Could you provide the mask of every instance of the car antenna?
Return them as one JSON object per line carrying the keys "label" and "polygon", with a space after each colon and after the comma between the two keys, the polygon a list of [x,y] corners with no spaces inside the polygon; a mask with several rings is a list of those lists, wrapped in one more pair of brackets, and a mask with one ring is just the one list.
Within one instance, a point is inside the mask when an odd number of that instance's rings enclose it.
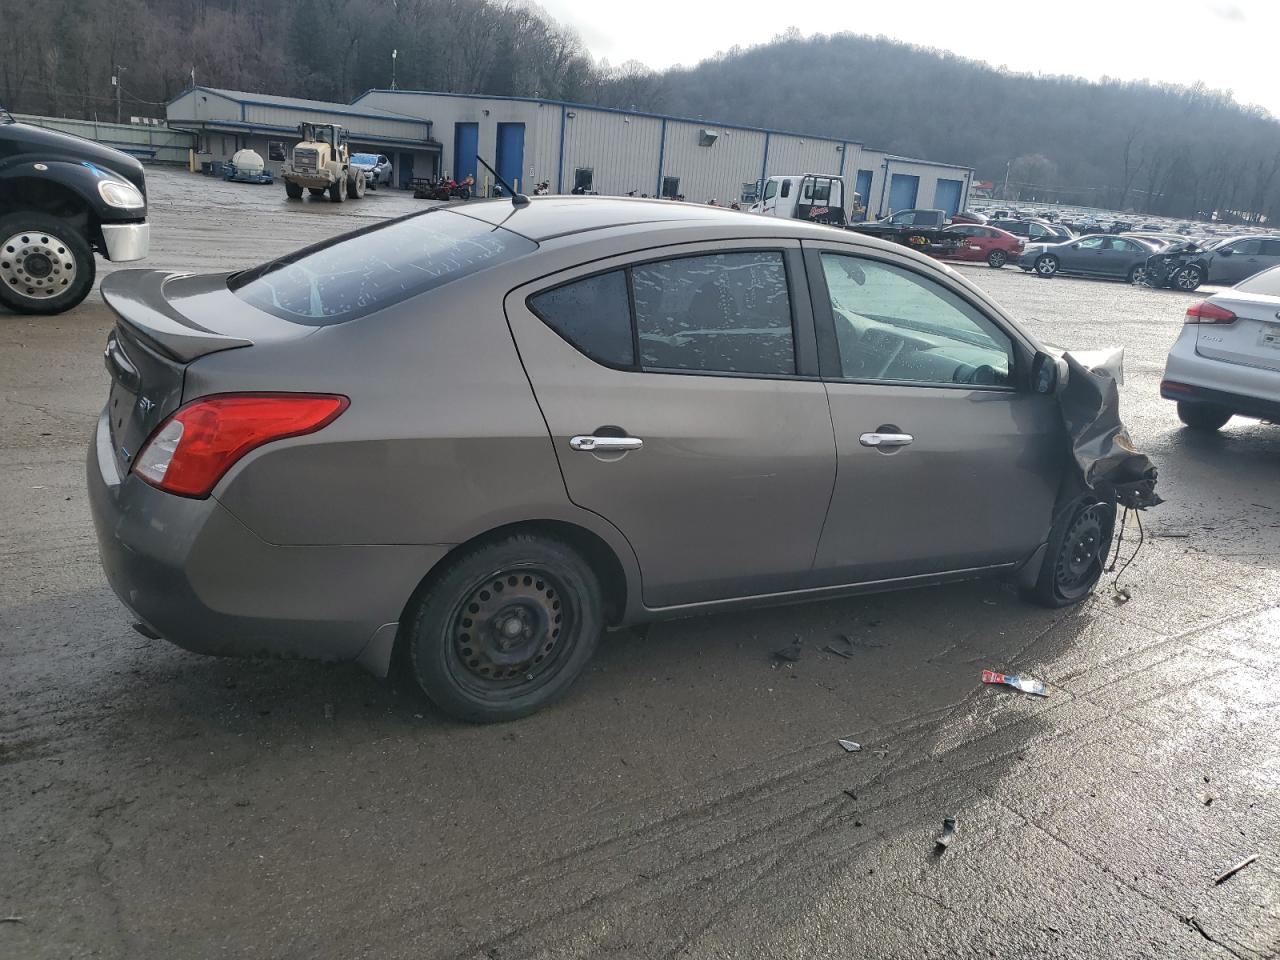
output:
{"label": "car antenna", "polygon": [[510,193],[513,206],[518,208],[529,204],[530,201],[528,197],[514,190],[497,171],[481,158],[477,156],[477,161],[488,171],[493,175],[499,184]]}

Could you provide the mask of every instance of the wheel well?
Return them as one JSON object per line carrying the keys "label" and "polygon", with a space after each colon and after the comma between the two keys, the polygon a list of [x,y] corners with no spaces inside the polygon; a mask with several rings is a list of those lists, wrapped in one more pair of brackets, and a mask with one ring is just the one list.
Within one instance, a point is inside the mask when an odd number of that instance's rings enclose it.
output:
{"label": "wheel well", "polygon": [[97,222],[89,206],[79,194],[61,184],[47,180],[27,177],[0,181],[0,209],[13,210],[32,210],[55,216],[73,223],[95,242],[97,241]]}
{"label": "wheel well", "polygon": [[541,536],[564,542],[579,552],[599,578],[604,599],[606,621],[612,625],[621,619],[627,605],[627,583],[624,570],[612,548],[596,534],[584,528],[568,522],[547,520],[519,521],[495,528],[456,545],[427,572],[407,602],[401,616],[401,623],[405,622],[421,596],[461,552],[517,534]]}

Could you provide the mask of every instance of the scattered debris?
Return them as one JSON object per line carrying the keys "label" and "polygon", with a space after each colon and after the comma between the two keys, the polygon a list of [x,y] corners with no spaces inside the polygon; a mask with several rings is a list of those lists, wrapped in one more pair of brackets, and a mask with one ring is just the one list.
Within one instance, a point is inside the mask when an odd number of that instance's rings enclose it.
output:
{"label": "scattered debris", "polygon": [[1260,854],[1254,854],[1240,861],[1218,876],[1214,880],[1214,885],[1219,885],[1255,861],[1259,859]]}
{"label": "scattered debris", "polygon": [[881,748],[873,751],[875,756],[880,759],[886,759],[889,754],[889,750],[886,748]]}
{"label": "scattered debris", "polygon": [[951,843],[955,836],[957,823],[956,819],[952,817],[948,817],[943,820],[943,824],[942,831],[935,841],[939,853],[945,850]]}
{"label": "scattered debris", "polygon": [[1132,599],[1131,590],[1127,587],[1122,587],[1116,586],[1114,582],[1112,585],[1112,600],[1117,604],[1123,604],[1128,602]]}
{"label": "scattered debris", "polygon": [[837,742],[843,747],[846,752],[860,752],[862,748],[861,744],[857,742],[845,739],[839,739]]}
{"label": "scattered debris", "polygon": [[1205,793],[1202,797],[1202,805],[1206,807],[1211,806],[1215,798],[1211,795]]}
{"label": "scattered debris", "polygon": [[847,659],[853,658],[854,641],[847,635],[841,635],[823,647],[824,652],[828,652]]}
{"label": "scattered debris", "polygon": [[842,792],[851,799],[856,801],[857,797],[856,793],[851,789],[844,789]]}
{"label": "scattered debris", "polygon": [[778,660],[790,662],[796,662],[801,659],[803,642],[799,636],[796,636],[788,646],[774,651],[773,656]]}
{"label": "scattered debris", "polygon": [[1183,539],[1188,538],[1192,535],[1186,531],[1158,531],[1151,534],[1152,538],[1171,539]]}
{"label": "scattered debris", "polygon": [[981,682],[985,684],[999,684],[1006,685],[1025,693],[1044,697],[1048,697],[1048,690],[1044,682],[1028,677],[1022,677],[1000,673],[984,669],[981,676]]}

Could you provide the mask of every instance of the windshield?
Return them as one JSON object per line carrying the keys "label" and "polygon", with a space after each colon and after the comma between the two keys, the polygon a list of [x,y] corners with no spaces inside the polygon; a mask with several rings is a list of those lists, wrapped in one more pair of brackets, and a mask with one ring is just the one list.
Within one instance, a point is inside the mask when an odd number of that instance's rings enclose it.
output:
{"label": "windshield", "polygon": [[357,164],[362,165],[375,166],[378,162],[378,156],[365,153],[356,153],[351,158],[351,162]]}
{"label": "windshield", "polygon": [[238,297],[257,308],[289,321],[312,326],[330,325],[362,317],[442,285],[537,250],[537,243],[508,230],[448,211],[440,210],[415,214],[330,240],[233,276],[228,285]]}

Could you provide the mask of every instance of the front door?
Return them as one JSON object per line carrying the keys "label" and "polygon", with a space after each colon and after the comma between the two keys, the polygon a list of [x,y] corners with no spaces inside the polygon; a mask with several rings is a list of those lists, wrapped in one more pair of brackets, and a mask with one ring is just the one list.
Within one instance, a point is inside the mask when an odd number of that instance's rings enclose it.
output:
{"label": "front door", "polygon": [[819,381],[806,289],[789,286],[788,276],[804,280],[797,242],[742,241],[732,244],[698,244],[603,261],[530,284],[506,297],[507,317],[548,428],[571,501],[608,519],[631,543],[642,571],[644,604],[661,607],[805,587],[835,478],[835,451],[825,390]]}
{"label": "front door", "polygon": [[867,582],[934,575],[1017,563],[1028,558],[1046,537],[1067,450],[1056,399],[1019,388],[1032,351],[958,285],[917,271],[908,260],[888,254],[861,257],[838,245],[805,243],[837,450],[837,481],[815,563],[815,573],[830,582]]}

